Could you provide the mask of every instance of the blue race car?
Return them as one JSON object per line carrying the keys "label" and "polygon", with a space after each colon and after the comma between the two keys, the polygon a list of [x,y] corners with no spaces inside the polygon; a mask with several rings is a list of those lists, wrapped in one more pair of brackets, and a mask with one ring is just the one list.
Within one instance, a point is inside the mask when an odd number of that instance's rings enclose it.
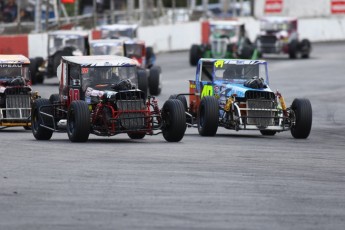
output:
{"label": "blue race car", "polygon": [[260,131],[262,135],[267,135],[271,136],[279,132],[290,130],[293,138],[307,138],[310,134],[312,123],[312,109],[310,101],[305,98],[298,98],[294,99],[290,107],[287,107],[283,97],[278,91],[274,92],[269,88],[269,81],[266,61],[258,60],[226,59],[202,59],[198,62],[195,81],[190,80],[189,108],[185,96],[186,94],[171,95],[171,98],[176,98],[182,101],[186,109],[187,125],[198,127],[199,134],[203,136],[214,136],[219,126],[229,129],[236,130],[256,130]]}

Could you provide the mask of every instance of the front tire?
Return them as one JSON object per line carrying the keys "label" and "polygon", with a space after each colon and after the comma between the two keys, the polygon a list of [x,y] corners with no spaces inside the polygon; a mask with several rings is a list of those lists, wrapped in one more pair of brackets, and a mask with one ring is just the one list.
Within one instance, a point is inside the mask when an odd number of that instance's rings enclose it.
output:
{"label": "front tire", "polygon": [[216,133],[218,128],[219,114],[219,109],[218,102],[216,98],[212,96],[206,96],[202,98],[199,107],[197,121],[199,134],[202,136],[214,136]]}
{"label": "front tire", "polygon": [[291,106],[292,111],[293,111],[295,123],[292,125],[291,129],[291,133],[294,138],[299,139],[306,139],[309,135],[311,130],[312,122],[312,109],[310,101],[307,99],[297,99],[299,98],[295,99],[294,100]]}
{"label": "front tire", "polygon": [[163,104],[161,115],[162,113],[163,126],[162,130],[163,136],[167,142],[179,142],[183,137],[185,133],[186,127],[186,118],[184,108],[182,102],[176,99],[169,99]]}
{"label": "front tire", "polygon": [[88,139],[90,132],[90,113],[88,108],[88,104],[84,101],[80,101],[78,100],[72,102],[68,111],[67,120],[67,130],[68,136],[71,142],[86,142]]}
{"label": "front tire", "polygon": [[[41,111],[48,114],[53,114],[53,109],[49,100],[40,98],[34,101],[32,107],[31,122],[31,126],[32,132],[36,140],[50,140],[52,136],[53,132],[52,130],[42,127],[41,125],[43,125],[51,127],[53,123],[53,121],[51,118],[41,114],[40,113],[39,111]],[[47,106],[48,107],[40,108],[43,106]]]}

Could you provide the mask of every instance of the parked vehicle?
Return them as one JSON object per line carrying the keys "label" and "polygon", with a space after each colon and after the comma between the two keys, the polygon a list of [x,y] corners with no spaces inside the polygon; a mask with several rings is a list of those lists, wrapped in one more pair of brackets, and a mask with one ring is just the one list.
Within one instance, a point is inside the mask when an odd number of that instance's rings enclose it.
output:
{"label": "parked vehicle", "polygon": [[198,63],[195,80],[190,80],[189,107],[186,98],[183,94],[177,95],[173,95],[169,98],[174,98],[180,100],[184,105],[187,117],[187,125],[197,127],[200,135],[205,136],[214,136],[219,126],[224,128],[238,131],[241,130],[253,130],[260,131],[261,134],[271,136],[277,133],[290,130],[293,138],[307,138],[310,134],[312,123],[312,109],[310,101],[305,98],[297,98],[293,100],[292,104],[288,107],[281,93],[277,91],[273,92],[269,87],[269,81],[266,61],[256,60],[226,59],[200,59]]}
{"label": "parked vehicle", "polygon": [[99,56],[63,56],[62,61],[57,70],[59,81],[59,94],[52,94],[49,99],[38,99],[34,101],[32,108],[32,130],[34,137],[38,140],[49,140],[55,131],[66,131],[71,142],[87,142],[90,133],[99,136],[111,136],[126,132],[131,139],[141,139],[148,135],[155,135],[161,133],[168,142],[177,142],[182,139],[186,130],[184,108],[182,103],[178,100],[174,99],[166,101],[161,110],[158,106],[158,101],[153,97],[146,97],[145,93],[137,88],[138,79],[137,64],[134,60],[125,57],[103,55]]}
{"label": "parked vehicle", "polygon": [[266,17],[261,19],[260,28],[260,33],[256,40],[256,46],[260,55],[269,54],[288,54],[291,59],[294,59],[300,57],[305,58],[309,58],[312,47],[311,42],[305,38],[300,40],[298,33],[298,19],[290,17],[277,17]]}
{"label": "parked vehicle", "polygon": [[28,58],[22,55],[0,55],[0,129],[11,127],[22,126],[26,129],[30,129],[31,123],[30,114],[31,116],[31,101],[38,98],[38,93],[32,91],[31,87],[29,67],[30,61]]}

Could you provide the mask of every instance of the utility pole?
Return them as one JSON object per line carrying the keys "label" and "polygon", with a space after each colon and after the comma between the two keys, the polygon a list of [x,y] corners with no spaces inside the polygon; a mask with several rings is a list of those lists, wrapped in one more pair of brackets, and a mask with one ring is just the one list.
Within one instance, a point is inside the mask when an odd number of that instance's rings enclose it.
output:
{"label": "utility pole", "polygon": [[207,18],[208,6],[208,2],[210,1],[206,0],[202,0],[203,12],[203,18]]}
{"label": "utility pole", "polygon": [[134,0],[127,0],[127,19],[129,23],[132,23],[133,21],[133,16],[135,4],[134,5]]}
{"label": "utility pole", "polygon": [[114,16],[115,10],[115,3],[114,1],[116,0],[110,0],[110,12],[111,20],[111,24],[114,24],[115,22],[115,14]]}
{"label": "utility pole", "polygon": [[78,27],[79,24],[79,17],[78,19],[79,11],[79,0],[76,0],[74,5],[74,9],[75,23]]}
{"label": "utility pole", "polygon": [[42,4],[41,0],[36,0],[35,13],[35,32],[39,33],[42,32],[41,15],[41,2]]}
{"label": "utility pole", "polygon": [[93,0],[93,20],[94,28],[98,27],[97,26],[97,4],[96,0]]}

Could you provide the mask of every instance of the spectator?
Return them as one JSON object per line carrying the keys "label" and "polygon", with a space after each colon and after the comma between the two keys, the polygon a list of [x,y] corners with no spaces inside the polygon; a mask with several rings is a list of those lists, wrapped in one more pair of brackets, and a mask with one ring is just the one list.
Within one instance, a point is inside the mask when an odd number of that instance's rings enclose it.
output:
{"label": "spectator", "polygon": [[19,18],[20,16],[20,21],[23,22],[32,21],[31,16],[26,10],[22,9],[20,11]]}
{"label": "spectator", "polygon": [[3,11],[3,21],[6,22],[14,22],[16,20],[17,16],[17,5],[15,1],[16,0],[8,0],[6,5],[4,7],[2,13]]}

